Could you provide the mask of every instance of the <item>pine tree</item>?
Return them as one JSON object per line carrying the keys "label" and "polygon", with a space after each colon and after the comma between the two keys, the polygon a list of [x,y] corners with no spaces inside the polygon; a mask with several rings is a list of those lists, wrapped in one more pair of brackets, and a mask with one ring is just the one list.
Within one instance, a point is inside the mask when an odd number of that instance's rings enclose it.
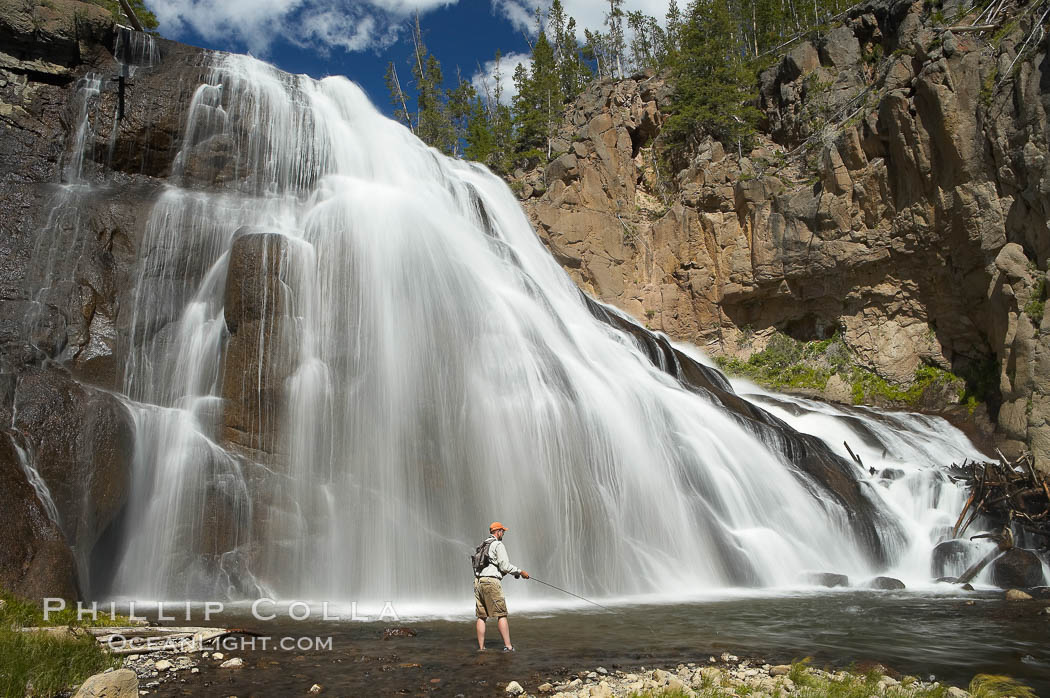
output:
{"label": "pine tree", "polygon": [[473,103],[477,96],[475,88],[469,82],[464,79],[457,67],[457,87],[446,92],[446,109],[451,128],[451,156],[460,157],[462,144],[466,136],[473,109]]}
{"label": "pine tree", "polygon": [[726,143],[735,145],[748,141],[754,133],[759,111],[749,103],[753,97],[754,78],[743,59],[737,24],[725,3],[720,0],[693,0],[688,10],[687,20],[682,28],[680,52],[673,66],[675,90],[674,111],[665,124],[664,134],[670,144],[688,148],[694,146],[705,132]]}
{"label": "pine tree", "polygon": [[594,32],[584,28],[585,42],[583,49],[583,55],[586,60],[590,60],[595,62],[597,70],[597,77],[600,79],[613,76],[613,70],[610,64],[610,59],[608,45],[608,38],[600,32]]}
{"label": "pine tree", "polygon": [[664,65],[670,65],[676,58],[680,48],[680,39],[682,23],[682,16],[677,4],[676,0],[669,0],[668,8],[665,18],[665,35],[664,58]]}
{"label": "pine tree", "polygon": [[660,27],[655,18],[638,11],[632,11],[627,13],[628,28],[632,31],[632,37],[630,45],[631,53],[631,63],[635,69],[655,68],[663,64],[666,40],[664,30]]}
{"label": "pine tree", "polygon": [[395,65],[392,60],[388,65],[384,78],[385,83],[390,94],[390,101],[394,108],[393,119],[413,129],[411,117],[407,104],[407,99],[399,81]]}
{"label": "pine tree", "polygon": [[514,99],[514,112],[517,140],[517,151],[524,159],[546,161],[551,157],[551,143],[565,102],[555,59],[554,50],[542,31],[533,45],[531,70],[527,70],[520,63],[515,72],[514,79],[518,92]]}
{"label": "pine tree", "polygon": [[610,63],[610,74],[621,79],[625,76],[623,68],[625,51],[625,43],[623,27],[623,20],[624,14],[622,8],[623,0],[609,0],[610,9],[605,18],[605,23],[609,28],[607,41]]}
{"label": "pine tree", "polygon": [[[147,30],[152,30],[157,28],[159,23],[155,15],[146,6],[143,0],[129,0],[129,5],[142,25]],[[127,25],[128,20],[118,0],[87,0],[95,4],[108,9],[116,22]]]}
{"label": "pine tree", "polygon": [[454,153],[454,134],[451,120],[447,112],[446,97],[442,88],[443,76],[438,59],[428,51],[423,40],[417,13],[413,32],[414,58],[412,70],[416,95],[416,115],[414,131],[423,142],[448,154]]}
{"label": "pine tree", "polygon": [[467,121],[465,136],[466,145],[465,152],[466,158],[486,165],[495,170],[496,141],[492,123],[489,117],[489,111],[481,97],[477,95],[471,104],[471,108]]}
{"label": "pine tree", "polygon": [[559,67],[562,90],[566,99],[572,100],[581,92],[583,87],[592,76],[591,71],[582,58],[576,35],[576,20],[569,16],[565,32],[565,44],[567,53]]}

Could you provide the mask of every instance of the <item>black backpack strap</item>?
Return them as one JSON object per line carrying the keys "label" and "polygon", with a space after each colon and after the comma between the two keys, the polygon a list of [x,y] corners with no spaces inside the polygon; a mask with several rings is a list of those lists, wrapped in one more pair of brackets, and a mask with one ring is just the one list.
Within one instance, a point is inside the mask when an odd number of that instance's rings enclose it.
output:
{"label": "black backpack strap", "polygon": [[497,539],[493,536],[491,536],[482,542],[482,555],[480,567],[479,569],[475,569],[475,578],[481,578],[480,571],[490,564],[491,560],[489,556],[489,551],[492,545]]}

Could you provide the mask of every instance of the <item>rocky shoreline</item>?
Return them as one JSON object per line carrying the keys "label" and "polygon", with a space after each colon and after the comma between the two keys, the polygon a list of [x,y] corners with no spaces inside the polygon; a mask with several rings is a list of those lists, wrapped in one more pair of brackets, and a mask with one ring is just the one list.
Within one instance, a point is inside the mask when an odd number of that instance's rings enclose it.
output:
{"label": "rocky shoreline", "polygon": [[[511,681],[501,690],[504,694],[514,696],[550,696],[554,698],[610,698],[624,696],[725,696],[748,695],[756,697],[827,694],[834,689],[867,688],[870,695],[907,697],[916,696],[946,696],[950,698],[967,698],[972,693],[962,688],[944,683],[931,676],[924,678],[900,674],[880,665],[873,665],[864,670],[852,667],[848,670],[811,667],[806,660],[790,664],[771,664],[761,659],[738,657],[727,652],[718,657],[710,656],[705,660],[651,668],[642,666],[635,670],[607,669],[601,666],[571,674],[549,677],[541,683]],[[189,678],[205,672],[216,681],[203,680],[204,688],[222,682],[221,672],[250,670],[240,658],[227,656],[220,652],[203,651],[191,654],[158,653],[128,656],[122,669],[107,671],[88,680],[76,694],[77,698],[111,694],[97,692],[106,684],[116,691],[121,686],[128,695],[149,695],[165,684],[187,684]],[[314,683],[306,694],[340,693],[339,687]],[[129,681],[132,671],[138,681]]]}
{"label": "rocky shoreline", "polygon": [[504,691],[510,695],[551,695],[555,698],[609,698],[617,696],[653,695],[688,696],[724,696],[747,695],[754,697],[792,695],[831,684],[870,687],[872,695],[912,696],[943,695],[952,698],[965,698],[971,695],[968,691],[933,680],[923,681],[919,677],[897,675],[878,664],[863,672],[809,667],[806,662],[773,665],[758,659],[743,659],[724,652],[719,658],[711,656],[704,662],[681,663],[674,667],[649,669],[642,667],[637,671],[610,671],[602,667],[546,682],[529,691],[513,681]]}

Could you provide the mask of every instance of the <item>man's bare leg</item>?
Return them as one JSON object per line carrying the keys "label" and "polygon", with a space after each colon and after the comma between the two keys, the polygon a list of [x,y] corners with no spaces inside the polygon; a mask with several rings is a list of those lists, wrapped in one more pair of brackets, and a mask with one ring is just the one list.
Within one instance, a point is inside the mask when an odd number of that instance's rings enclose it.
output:
{"label": "man's bare leg", "polygon": [[498,629],[503,640],[505,648],[506,647],[512,648],[509,629],[509,622],[507,617],[499,617],[497,623]]}
{"label": "man's bare leg", "polygon": [[484,646],[486,627],[485,619],[478,618],[476,622],[476,630],[479,650],[483,650]]}

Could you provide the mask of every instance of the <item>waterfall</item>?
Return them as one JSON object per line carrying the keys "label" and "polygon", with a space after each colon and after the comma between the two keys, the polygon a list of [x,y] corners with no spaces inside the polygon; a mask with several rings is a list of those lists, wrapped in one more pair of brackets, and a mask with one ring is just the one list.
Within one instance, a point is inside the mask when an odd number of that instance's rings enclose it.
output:
{"label": "waterfall", "polygon": [[[967,490],[953,482],[943,467],[947,464],[987,460],[959,430],[939,416],[882,411],[864,407],[845,407],[789,396],[771,394],[743,381],[733,381],[736,389],[800,431],[821,436],[840,455],[852,461],[846,443],[861,460],[864,466],[856,465],[856,475],[905,528],[907,535],[897,540],[896,563],[886,573],[904,581],[911,587],[927,584],[931,581],[931,548],[939,542],[950,539],[952,530],[966,501]],[[976,543],[958,574],[994,547],[993,542]]]}
{"label": "waterfall", "polygon": [[[468,555],[495,518],[511,528],[506,540],[513,561],[552,582],[591,596],[679,598],[717,588],[797,586],[806,572],[833,571],[864,579],[889,570],[916,568],[961,502],[955,486],[938,478],[936,467],[975,451],[944,424],[905,418],[856,417],[887,448],[884,458],[850,435],[867,461],[906,472],[886,488],[812,440],[802,439],[776,413],[805,433],[809,427],[765,395],[730,412],[709,390],[691,389],[622,327],[626,318],[604,323],[540,242],[506,183],[477,165],[444,157],[377,112],[357,85],[339,76],[318,81],[284,74],[248,56],[214,55],[210,75],[193,96],[171,182],[152,209],[140,252],[122,391],[137,424],[134,474],[110,595],[146,598],[274,597],[341,600],[394,600],[433,606],[461,603],[469,591]],[[859,513],[788,457],[804,448],[821,450],[833,473],[841,471],[873,514]],[[812,429],[834,448],[847,426],[845,416],[833,427]],[[520,593],[542,603],[546,592],[529,586]],[[864,530],[876,531],[885,554],[878,554]]]}

